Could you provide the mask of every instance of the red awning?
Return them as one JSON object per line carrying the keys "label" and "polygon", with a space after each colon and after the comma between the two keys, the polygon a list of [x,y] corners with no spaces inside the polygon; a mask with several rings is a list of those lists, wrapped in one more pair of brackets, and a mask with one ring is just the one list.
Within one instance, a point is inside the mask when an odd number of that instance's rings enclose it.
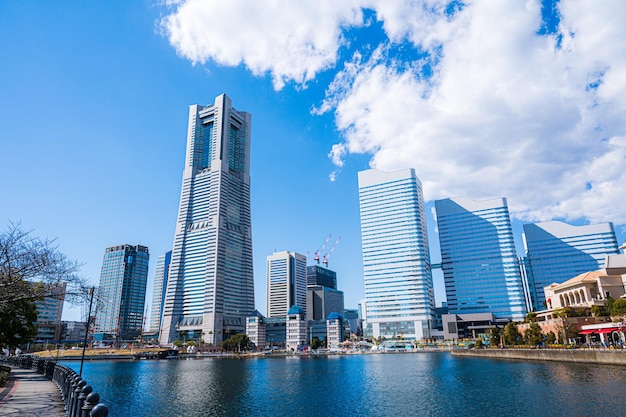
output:
{"label": "red awning", "polygon": [[599,328],[598,333],[612,333],[613,331],[617,331],[621,329],[614,327],[610,327],[612,328],[606,328],[600,329]]}
{"label": "red awning", "polygon": [[590,329],[580,331],[579,334],[583,335],[588,334],[594,334],[611,333],[614,331],[619,331],[620,329],[621,328],[611,327],[610,328]]}

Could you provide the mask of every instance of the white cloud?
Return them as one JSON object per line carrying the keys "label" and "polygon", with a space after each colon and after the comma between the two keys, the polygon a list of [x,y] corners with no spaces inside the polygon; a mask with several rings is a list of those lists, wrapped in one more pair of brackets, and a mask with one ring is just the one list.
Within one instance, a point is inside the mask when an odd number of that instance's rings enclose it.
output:
{"label": "white cloud", "polygon": [[235,66],[243,64],[254,74],[258,76],[270,72],[276,89],[281,89],[289,80],[301,85],[314,78],[317,73],[335,65],[338,49],[343,42],[342,28],[364,24],[362,13],[356,1],[304,0],[300,1],[280,0],[256,1],[234,0],[224,1],[182,0],[172,4],[173,12],[162,20],[161,24],[172,45],[180,55],[195,63],[204,63],[210,60],[220,65]]}
{"label": "white cloud", "polygon": [[[255,76],[270,73],[278,90],[290,81],[303,86],[320,72],[336,66],[340,69],[316,113],[333,112],[343,140],[332,147],[329,155],[338,169],[329,176],[333,180],[350,154],[372,154],[371,166],[386,170],[415,167],[424,185],[426,199],[464,196],[476,199],[505,196],[515,216],[526,220],[573,219],[584,217],[594,222],[611,221],[626,225],[626,212],[622,207],[626,186],[626,42],[626,4],[621,0],[604,1],[562,0],[557,3],[560,15],[559,35],[537,35],[542,24],[539,0],[505,2],[486,0],[470,1],[451,15],[446,0],[280,1],[217,1],[181,0],[172,4],[172,13],[161,22],[178,53],[195,63],[214,62],[221,65],[245,65]],[[351,28],[374,31],[376,24],[364,29],[363,9],[373,10],[387,37],[361,50],[348,43]],[[353,54],[349,62],[336,63],[342,47]],[[415,51],[415,62],[397,53],[398,47]],[[423,68],[431,70],[430,76],[424,76]],[[430,54],[419,61],[420,53]]]}
{"label": "white cloud", "polygon": [[[433,49],[433,43],[441,42],[441,57],[430,80],[420,77],[419,68],[411,70],[383,55],[364,61],[358,54],[334,80],[320,111],[334,109],[338,128],[344,133],[344,141],[334,146],[329,156],[339,165],[351,153],[372,153],[371,165],[382,170],[415,167],[424,185],[427,200],[461,195],[476,199],[506,196],[515,216],[530,220],[545,220],[557,217],[626,223],[626,212],[620,207],[626,186],[624,170],[626,166],[625,121],[626,48],[620,40],[626,38],[623,22],[625,16],[623,3],[561,2],[562,48],[558,50],[556,36],[537,36],[541,22],[539,3],[477,1],[467,6],[452,19],[442,14],[436,23],[429,19],[423,23],[428,27],[446,27],[442,36],[418,36],[418,41],[427,43],[421,49]],[[406,12],[386,15],[401,22],[385,23],[385,27],[403,27],[406,33],[420,33],[419,24]],[[599,84],[597,90],[587,86],[595,81]],[[390,34],[391,39],[399,39],[398,34]]]}

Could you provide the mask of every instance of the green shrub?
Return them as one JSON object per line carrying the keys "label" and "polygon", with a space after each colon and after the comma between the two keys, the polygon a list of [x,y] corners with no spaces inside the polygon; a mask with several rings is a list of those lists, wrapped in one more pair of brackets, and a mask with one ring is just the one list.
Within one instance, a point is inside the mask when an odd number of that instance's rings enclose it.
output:
{"label": "green shrub", "polygon": [[611,314],[614,315],[622,315],[626,314],[626,299],[618,299],[613,302],[612,307]]}
{"label": "green shrub", "polygon": [[[8,371],[0,370],[0,387],[4,387],[8,385],[9,376],[9,372]],[[7,367],[2,367],[5,368]]]}

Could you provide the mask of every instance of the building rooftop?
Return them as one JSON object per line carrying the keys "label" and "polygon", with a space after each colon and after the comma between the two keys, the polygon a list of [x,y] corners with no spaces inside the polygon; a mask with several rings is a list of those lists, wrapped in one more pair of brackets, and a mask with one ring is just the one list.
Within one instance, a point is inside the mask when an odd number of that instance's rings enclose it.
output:
{"label": "building rooftop", "polygon": [[343,317],[337,312],[332,312],[328,315],[327,320],[333,320],[340,319]]}
{"label": "building rooftop", "polygon": [[287,313],[288,315],[297,314],[306,314],[306,313],[302,307],[296,305],[292,305],[294,306],[291,306]]}
{"label": "building rooftop", "polygon": [[578,285],[582,283],[595,283],[600,276],[607,276],[604,270],[597,270],[583,273],[562,283],[553,283],[546,287],[551,289],[562,288],[566,288],[572,286]]}
{"label": "building rooftop", "polygon": [[605,263],[605,269],[608,274],[615,274],[617,275],[626,274],[626,254],[619,254],[617,255],[607,255]]}

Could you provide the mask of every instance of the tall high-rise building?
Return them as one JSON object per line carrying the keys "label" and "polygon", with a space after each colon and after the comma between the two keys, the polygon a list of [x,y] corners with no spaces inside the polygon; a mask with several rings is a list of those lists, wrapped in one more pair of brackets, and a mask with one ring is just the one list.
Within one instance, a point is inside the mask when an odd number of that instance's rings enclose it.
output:
{"label": "tall high-rise building", "polygon": [[169,251],[158,257],[155,272],[153,284],[153,290],[150,320],[150,326],[149,328],[150,332],[160,332],[161,319],[163,311],[163,301],[165,297],[165,292],[167,285],[170,261],[172,252]]}
{"label": "tall high-rise building", "polygon": [[384,336],[388,338],[402,335],[409,339],[430,338],[435,305],[425,216],[421,183],[412,168],[389,173],[373,170],[359,171],[358,177],[366,304],[366,324],[374,337]]}
{"label": "tall high-rise building", "polygon": [[492,313],[498,319],[524,320],[526,313],[526,305],[523,284],[518,264],[511,223],[506,198],[500,198],[483,201],[475,201],[458,197],[435,201],[440,245],[448,309],[450,314]]}
{"label": "tall high-rise building", "polygon": [[124,244],[107,248],[103,259],[98,296],[99,301],[96,311],[95,329],[94,331],[96,339],[132,340],[140,336],[142,331],[149,260],[148,248],[144,246]]}
{"label": "tall high-rise building", "polygon": [[545,299],[543,288],[553,283],[560,284],[582,273],[596,270],[604,267],[604,262],[607,255],[619,254],[619,249],[614,229],[612,223],[607,223],[579,226],[574,226],[558,221],[529,224],[524,224],[524,241],[526,256],[526,271],[529,283],[529,289],[534,311],[545,309],[544,303]]}
{"label": "tall high-rise building", "polygon": [[307,274],[306,256],[295,252],[281,251],[273,254],[267,257],[267,305],[268,313],[267,317],[273,318],[278,317],[285,317],[292,306],[296,305],[306,310],[306,287]]}
{"label": "tall high-rise building", "polygon": [[313,265],[311,266],[307,266],[307,285],[320,285],[328,288],[337,289],[337,276],[336,272],[318,265]]}
{"label": "tall high-rise building", "polygon": [[61,323],[62,313],[66,288],[66,283],[62,282],[57,284],[36,284],[31,282],[31,285],[45,285],[48,296],[41,300],[35,302],[37,310],[37,334],[35,338],[36,341],[51,340],[59,340],[61,336],[62,327]]}
{"label": "tall high-rise building", "polygon": [[254,293],[250,199],[250,146],[251,114],[233,109],[229,96],[222,94],[216,98],[214,104],[206,106],[190,105],[185,163],[179,209],[161,326],[160,344],[168,344],[177,339],[203,339],[208,343],[219,343],[225,334],[245,332],[245,317],[254,311]]}

